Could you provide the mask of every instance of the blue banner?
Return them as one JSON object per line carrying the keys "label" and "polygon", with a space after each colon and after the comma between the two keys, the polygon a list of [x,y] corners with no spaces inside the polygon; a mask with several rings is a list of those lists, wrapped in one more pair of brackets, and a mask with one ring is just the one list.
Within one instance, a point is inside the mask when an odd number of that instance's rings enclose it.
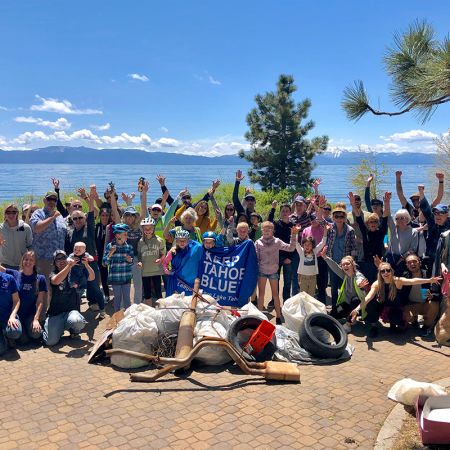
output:
{"label": "blue banner", "polygon": [[236,246],[221,248],[204,249],[199,265],[198,277],[200,278],[200,289],[207,293],[216,299],[221,306],[241,307],[247,303],[257,284],[258,266],[255,248],[252,240],[248,240]]}

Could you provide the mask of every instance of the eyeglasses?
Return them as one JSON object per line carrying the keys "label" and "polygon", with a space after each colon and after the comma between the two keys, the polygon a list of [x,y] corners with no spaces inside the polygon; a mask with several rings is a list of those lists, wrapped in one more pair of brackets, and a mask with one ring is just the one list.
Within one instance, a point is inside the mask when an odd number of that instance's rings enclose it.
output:
{"label": "eyeglasses", "polygon": [[401,217],[396,217],[395,220],[400,221],[405,221],[409,220],[405,217],[399,216]]}
{"label": "eyeglasses", "polygon": [[391,273],[392,270],[387,268],[385,269],[380,269],[380,273],[383,274],[387,273]]}
{"label": "eyeglasses", "polygon": [[324,211],[331,211],[331,208],[325,207],[327,208],[323,208]]}
{"label": "eyeglasses", "polygon": [[73,217],[72,220],[75,221],[79,221],[84,219],[84,217],[80,216],[76,217]]}
{"label": "eyeglasses", "polygon": [[336,219],[345,219],[346,216],[344,215],[333,215],[333,218]]}
{"label": "eyeglasses", "polygon": [[410,260],[405,262],[407,263],[405,264],[418,264],[419,262],[419,260]]}
{"label": "eyeglasses", "polygon": [[18,213],[18,211],[7,210],[6,212],[5,210],[5,214],[8,215],[14,215]]}
{"label": "eyeglasses", "polygon": [[82,209],[82,205],[78,204],[74,204],[73,203],[72,208],[78,209]]}

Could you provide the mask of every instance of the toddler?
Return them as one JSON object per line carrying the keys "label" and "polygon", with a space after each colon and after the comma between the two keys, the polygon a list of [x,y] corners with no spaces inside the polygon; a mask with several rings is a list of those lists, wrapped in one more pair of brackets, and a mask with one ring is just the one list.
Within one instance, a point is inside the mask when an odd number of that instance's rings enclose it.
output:
{"label": "toddler", "polygon": [[87,258],[90,263],[95,260],[90,254],[86,252],[86,244],[83,242],[76,242],[74,245],[73,252],[68,256],[68,261],[76,261],[76,263],[71,269],[69,276],[69,282],[70,286],[80,291],[87,289],[88,274],[82,262],[83,258]]}

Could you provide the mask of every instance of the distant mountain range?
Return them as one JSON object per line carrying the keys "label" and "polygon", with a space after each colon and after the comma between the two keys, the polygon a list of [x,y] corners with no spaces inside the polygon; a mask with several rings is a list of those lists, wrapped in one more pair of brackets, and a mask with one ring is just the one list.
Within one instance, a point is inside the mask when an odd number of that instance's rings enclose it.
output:
{"label": "distant mountain range", "polygon": [[[143,164],[166,165],[240,165],[248,163],[235,155],[227,155],[215,157],[210,157],[163,152],[149,152],[133,149],[105,149],[101,150],[84,147],[53,146],[26,151],[10,151],[0,150],[0,163],[19,164],[37,164],[41,163],[62,164]],[[402,165],[409,164],[435,164],[435,154],[423,153],[377,153],[379,163]],[[318,164],[335,165],[351,165],[358,164],[363,159],[368,157],[367,153],[343,151],[338,154],[326,153],[316,156],[314,161]]]}

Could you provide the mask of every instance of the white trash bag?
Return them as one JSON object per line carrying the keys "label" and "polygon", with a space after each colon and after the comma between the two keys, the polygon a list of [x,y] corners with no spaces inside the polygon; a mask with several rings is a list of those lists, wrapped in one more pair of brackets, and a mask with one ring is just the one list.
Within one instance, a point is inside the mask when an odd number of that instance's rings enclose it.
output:
{"label": "white trash bag", "polygon": [[403,404],[412,406],[415,405],[417,398],[420,395],[436,396],[441,395],[448,395],[445,389],[439,385],[425,382],[419,382],[409,378],[405,378],[396,382],[391,388],[388,393],[388,398],[395,401]]}
{"label": "white trash bag", "polygon": [[[113,349],[118,349],[129,350],[142,353],[151,354],[153,346],[157,343],[158,335],[158,330],[157,323],[155,319],[158,311],[148,305],[142,304],[134,304],[125,311],[124,317],[119,323],[112,336],[112,345]],[[111,355],[111,363],[118,367],[128,369],[142,367],[149,363],[144,360],[124,355]]]}
{"label": "white trash bag", "polygon": [[268,320],[265,314],[261,311],[253,304],[250,302],[245,305],[239,309],[239,313],[241,317],[245,317],[249,315],[254,317],[258,317],[263,320]]}
{"label": "white trash bag", "polygon": [[298,333],[305,317],[310,314],[315,312],[326,313],[326,308],[324,304],[305,292],[301,292],[285,301],[282,308],[282,313],[285,320],[285,327],[293,331]]}
{"label": "white trash bag", "polygon": [[[194,332],[194,345],[202,338],[208,336],[215,337],[226,338],[229,327],[233,319],[223,311],[211,310],[207,310],[202,316],[198,317]],[[231,359],[227,351],[220,347],[211,347],[203,347],[195,356],[195,360],[205,365],[222,365],[228,363]]]}

